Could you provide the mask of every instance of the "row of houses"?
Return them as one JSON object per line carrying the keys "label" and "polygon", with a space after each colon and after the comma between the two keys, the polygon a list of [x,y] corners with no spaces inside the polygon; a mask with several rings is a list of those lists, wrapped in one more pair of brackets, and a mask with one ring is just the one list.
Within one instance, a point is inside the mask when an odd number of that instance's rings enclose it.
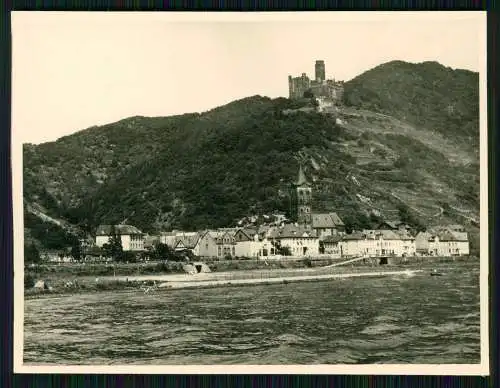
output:
{"label": "row of houses", "polygon": [[[465,231],[450,227],[445,227],[412,235],[403,223],[382,223],[380,229],[366,230],[346,234],[341,219],[334,213],[313,215],[313,226],[293,224],[284,224],[280,226],[263,225],[255,227],[224,228],[194,232],[175,231],[162,233],[158,236],[146,236],[138,229],[129,225],[115,225],[115,231],[121,238],[124,251],[134,251],[138,252],[150,249],[157,243],[162,243],[179,252],[191,251],[195,255],[201,257],[244,257],[251,258],[279,256],[288,256],[301,257],[327,255],[332,257],[381,256],[404,256],[427,255],[448,256],[469,254],[469,245],[468,236]],[[96,236],[96,246],[101,247],[109,241],[111,226],[101,225]]]}
{"label": "row of houses", "polygon": [[469,255],[470,249],[468,236],[467,232],[447,229],[444,229],[433,232],[422,232],[417,235],[415,239],[416,241],[416,251],[417,255],[451,256]]}
{"label": "row of houses", "polygon": [[294,224],[286,224],[278,227],[269,226],[234,228],[225,228],[188,233],[175,231],[161,234],[159,238],[159,242],[167,245],[177,251],[183,251],[190,250],[194,255],[202,257],[242,257],[253,258],[275,256],[280,256],[284,254],[292,256],[314,256],[319,255],[319,239],[315,231],[311,228]]}

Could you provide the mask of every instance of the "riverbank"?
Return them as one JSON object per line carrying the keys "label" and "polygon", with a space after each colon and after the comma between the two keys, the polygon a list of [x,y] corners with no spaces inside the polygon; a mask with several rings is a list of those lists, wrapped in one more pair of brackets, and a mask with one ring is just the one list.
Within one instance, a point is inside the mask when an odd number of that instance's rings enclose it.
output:
{"label": "riverbank", "polygon": [[[257,268],[252,268],[252,261],[245,261],[246,267],[251,269],[238,269],[225,263],[220,268],[233,268],[231,270],[200,273],[193,275],[187,274],[183,271],[153,273],[139,269],[149,266],[150,270],[159,264],[150,263],[145,265],[131,265],[123,264],[115,265],[111,274],[97,277],[95,273],[107,273],[111,272],[102,265],[94,265],[92,269],[87,265],[56,265],[52,267],[40,268],[38,272],[25,272],[25,297],[34,297],[47,294],[64,294],[94,292],[117,290],[135,292],[158,286],[161,283],[178,284],[196,284],[200,286],[204,281],[209,286],[213,286],[245,283],[256,284],[274,283],[294,278],[295,280],[305,277],[313,277],[315,281],[325,276],[334,276],[351,274],[385,272],[399,270],[416,270],[433,265],[478,260],[473,258],[458,257],[450,258],[425,257],[403,261],[396,264],[378,265],[371,260],[355,262],[344,266],[332,266],[340,260],[326,261],[331,264],[319,267],[304,261],[297,260],[290,262],[284,261],[263,263],[261,260]],[[34,284],[41,279],[45,283],[45,288],[33,288]],[[182,270],[182,263],[171,263],[177,266]],[[241,264],[234,260],[231,264]]]}
{"label": "riverbank", "polygon": [[355,269],[351,268],[343,268],[342,270],[331,271],[304,271],[298,272],[286,271],[270,271],[266,272],[244,271],[237,274],[231,273],[207,273],[192,275],[164,275],[135,278],[106,278],[100,279],[94,284],[87,282],[78,282],[70,287],[62,287],[56,288],[52,286],[48,289],[35,289],[25,290],[25,298],[29,299],[51,295],[55,296],[65,294],[104,292],[102,291],[139,292],[148,293],[171,289],[228,287],[236,287],[256,285],[284,284],[313,281],[321,281],[359,277],[406,276],[411,276],[424,271],[420,269],[381,270],[374,268]]}
{"label": "riverbank", "polygon": [[[27,266],[24,271],[37,278],[52,277],[56,278],[62,276],[71,277],[133,276],[179,274],[185,273],[182,266],[186,263],[170,261],[165,262],[121,263],[48,263]],[[221,260],[210,258],[201,258],[196,260],[206,263],[212,272],[226,272],[250,270],[293,269],[323,267],[348,260],[348,258],[336,258],[326,256],[317,258],[285,258],[278,260],[241,259]],[[411,266],[433,262],[437,263],[478,260],[478,257],[467,256],[447,257],[425,256],[418,256],[414,257],[389,257],[388,265],[407,265]],[[379,265],[378,259],[368,258],[348,265],[356,267],[373,266]]]}
{"label": "riverbank", "polygon": [[286,284],[299,282],[318,281],[323,281],[335,279],[343,279],[357,277],[373,277],[392,276],[396,275],[413,277],[416,273],[423,272],[423,270],[401,270],[399,271],[389,271],[367,272],[353,273],[320,275],[277,277],[263,278],[261,279],[255,278],[228,280],[198,280],[181,282],[166,282],[159,285],[160,289],[164,288],[171,289],[202,288],[225,287],[232,287],[257,285]]}

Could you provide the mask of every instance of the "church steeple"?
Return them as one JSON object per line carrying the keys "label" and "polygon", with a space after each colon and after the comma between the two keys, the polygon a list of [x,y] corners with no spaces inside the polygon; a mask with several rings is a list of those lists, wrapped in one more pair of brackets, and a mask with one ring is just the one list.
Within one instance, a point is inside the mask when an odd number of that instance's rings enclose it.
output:
{"label": "church steeple", "polygon": [[295,183],[295,187],[296,219],[299,224],[306,225],[310,225],[312,221],[312,206],[312,189],[310,184],[305,175],[302,164],[300,164],[299,168],[297,181]]}
{"label": "church steeple", "polygon": [[301,163],[299,167],[298,178],[295,184],[298,186],[309,185],[309,183],[304,173],[303,168]]}

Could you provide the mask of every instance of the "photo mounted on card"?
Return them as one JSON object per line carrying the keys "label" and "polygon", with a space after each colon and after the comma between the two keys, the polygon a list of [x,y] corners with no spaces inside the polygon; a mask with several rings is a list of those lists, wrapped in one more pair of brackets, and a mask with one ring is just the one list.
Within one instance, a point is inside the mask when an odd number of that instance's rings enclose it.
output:
{"label": "photo mounted on card", "polygon": [[12,140],[15,270],[15,373],[232,373],[489,375],[486,72],[486,13],[480,12],[157,13],[68,12],[12,12]]}

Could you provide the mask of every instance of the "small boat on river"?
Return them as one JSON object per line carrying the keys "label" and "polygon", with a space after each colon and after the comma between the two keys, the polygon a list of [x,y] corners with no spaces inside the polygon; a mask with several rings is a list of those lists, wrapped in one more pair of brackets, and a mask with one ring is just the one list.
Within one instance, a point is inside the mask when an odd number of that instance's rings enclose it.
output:
{"label": "small boat on river", "polygon": [[439,272],[435,269],[429,274],[432,276],[443,276],[444,274],[440,272]]}

